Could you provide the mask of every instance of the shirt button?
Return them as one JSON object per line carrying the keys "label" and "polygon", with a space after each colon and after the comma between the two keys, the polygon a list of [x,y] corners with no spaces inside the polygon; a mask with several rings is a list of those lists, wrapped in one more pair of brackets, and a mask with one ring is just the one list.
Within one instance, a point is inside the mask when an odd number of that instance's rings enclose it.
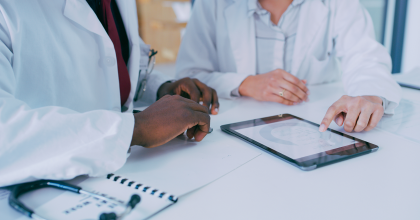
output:
{"label": "shirt button", "polygon": [[108,66],[112,66],[116,64],[116,61],[113,57],[107,56],[105,58],[105,64]]}

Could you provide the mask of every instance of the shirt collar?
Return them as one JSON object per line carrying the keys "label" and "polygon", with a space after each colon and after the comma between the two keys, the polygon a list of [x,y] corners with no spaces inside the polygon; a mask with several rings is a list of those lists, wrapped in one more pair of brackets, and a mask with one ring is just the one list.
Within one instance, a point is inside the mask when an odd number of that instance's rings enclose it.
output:
{"label": "shirt collar", "polygon": [[259,10],[260,6],[258,0],[248,0],[248,16],[251,16]]}
{"label": "shirt collar", "polygon": [[[252,16],[254,13],[258,13],[261,12],[266,11],[266,10],[262,8],[258,1],[259,0],[248,0],[248,16]],[[292,1],[291,6],[296,6],[301,4],[306,0],[293,0],[293,3]]]}

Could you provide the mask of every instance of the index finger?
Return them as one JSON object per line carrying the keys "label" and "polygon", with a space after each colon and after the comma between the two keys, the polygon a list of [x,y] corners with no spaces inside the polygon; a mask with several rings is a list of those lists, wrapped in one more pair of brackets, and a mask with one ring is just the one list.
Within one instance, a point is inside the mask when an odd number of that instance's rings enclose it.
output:
{"label": "index finger", "polygon": [[283,78],[291,83],[292,83],[299,87],[303,92],[307,93],[308,91],[308,89],[302,81],[296,77],[291,74],[287,72],[284,73],[287,73],[283,75]]}
{"label": "index finger", "polygon": [[214,115],[218,114],[219,110],[219,106],[220,106],[218,99],[217,93],[213,88],[212,90],[213,94],[212,99],[213,97],[212,102],[211,114],[212,113]]}
{"label": "index finger", "polygon": [[198,88],[200,90],[203,100],[203,105],[210,109],[210,107],[212,99],[212,94],[213,96],[212,90],[208,86],[196,79],[192,79],[192,80]]}
{"label": "index finger", "polygon": [[190,138],[194,137],[196,141],[201,141],[208,133],[212,133],[210,131],[210,116],[206,113],[199,112],[195,112],[194,115],[196,117],[192,117],[194,118],[193,124],[195,125],[193,127],[187,130],[187,136]]}
{"label": "index finger", "polygon": [[190,110],[206,113],[208,113],[208,109],[204,106],[203,106],[196,102],[192,100],[179,96],[178,96],[180,100],[186,103],[187,108],[192,109]]}
{"label": "index finger", "polygon": [[209,111],[208,108],[195,102],[191,100],[186,99],[185,101],[186,101],[189,108],[196,112],[200,112],[207,113],[207,115]]}
{"label": "index finger", "polygon": [[194,82],[189,78],[183,78],[185,79],[181,79],[186,83],[182,83],[181,88],[181,90],[188,94],[189,95],[191,100],[198,103],[201,95],[201,93]]}
{"label": "index finger", "polygon": [[342,102],[336,102],[328,109],[323,119],[319,128],[320,133],[321,132],[325,132],[328,128],[331,123],[335,118],[337,115],[338,114],[342,112],[341,103]]}

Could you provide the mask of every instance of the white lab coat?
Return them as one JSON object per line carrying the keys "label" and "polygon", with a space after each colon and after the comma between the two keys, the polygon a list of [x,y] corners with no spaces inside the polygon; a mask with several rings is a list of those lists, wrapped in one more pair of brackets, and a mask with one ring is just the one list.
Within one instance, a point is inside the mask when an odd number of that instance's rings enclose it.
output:
{"label": "white lab coat", "polygon": [[[391,59],[385,48],[375,40],[373,25],[369,14],[360,4],[358,0],[306,0],[301,7],[291,70],[291,74],[307,80],[309,84],[317,84],[335,81],[341,78],[346,92],[351,96],[371,95],[380,96],[391,102],[385,113],[392,113],[392,109],[396,108],[401,96],[400,86],[391,78]],[[255,25],[253,16],[248,16],[248,0],[197,0],[194,5],[192,15],[188,24],[180,49],[177,61],[177,77],[182,78],[187,76],[197,78],[216,90],[221,98],[231,98],[231,92],[238,87],[247,76],[256,74],[256,58]]]}
{"label": "white lab coat", "polygon": [[[3,0],[0,4],[0,187],[12,184],[41,179],[69,179],[82,174],[94,176],[103,175],[118,169],[125,163],[132,137],[134,122],[132,111],[134,92],[136,88],[140,63],[140,46],[142,42],[138,35],[137,14],[135,0],[116,0],[129,38],[130,56],[128,66],[131,82],[131,92],[125,106],[128,110],[124,113],[121,112],[117,63],[113,44],[97,17],[85,0]],[[156,87],[166,80],[153,73],[145,96],[152,100],[156,98]]]}

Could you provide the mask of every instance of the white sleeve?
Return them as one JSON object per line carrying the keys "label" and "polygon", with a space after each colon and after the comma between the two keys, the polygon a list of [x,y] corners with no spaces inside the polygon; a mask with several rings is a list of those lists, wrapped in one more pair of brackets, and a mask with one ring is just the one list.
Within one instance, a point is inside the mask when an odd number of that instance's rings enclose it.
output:
{"label": "white sleeve", "polygon": [[80,113],[70,109],[56,106],[48,106],[37,108],[32,108],[26,103],[16,98],[14,94],[18,79],[15,75],[13,67],[13,48],[6,24],[0,12],[0,177],[0,187],[40,179],[70,179],[83,174],[94,176],[103,175],[116,170],[123,166],[126,160],[128,150],[130,146],[133,132],[134,122],[133,114],[102,110]]}
{"label": "white sleeve", "polygon": [[336,56],[341,60],[343,73],[342,79],[346,93],[350,96],[356,96],[369,95],[382,97],[389,101],[384,113],[391,115],[401,99],[401,88],[391,76],[391,59],[385,47],[376,41],[372,21],[369,14],[358,1],[352,0],[336,0],[337,7],[335,11],[334,20],[335,24],[334,35],[336,52]]}
{"label": "white sleeve", "polygon": [[196,78],[216,90],[220,98],[231,98],[231,92],[237,88],[247,76],[242,74],[221,72],[219,71],[218,60],[218,52],[216,46],[216,10],[216,1],[206,0],[195,0],[192,14],[187,26],[186,31],[181,44],[177,60],[177,78],[189,77]]}

